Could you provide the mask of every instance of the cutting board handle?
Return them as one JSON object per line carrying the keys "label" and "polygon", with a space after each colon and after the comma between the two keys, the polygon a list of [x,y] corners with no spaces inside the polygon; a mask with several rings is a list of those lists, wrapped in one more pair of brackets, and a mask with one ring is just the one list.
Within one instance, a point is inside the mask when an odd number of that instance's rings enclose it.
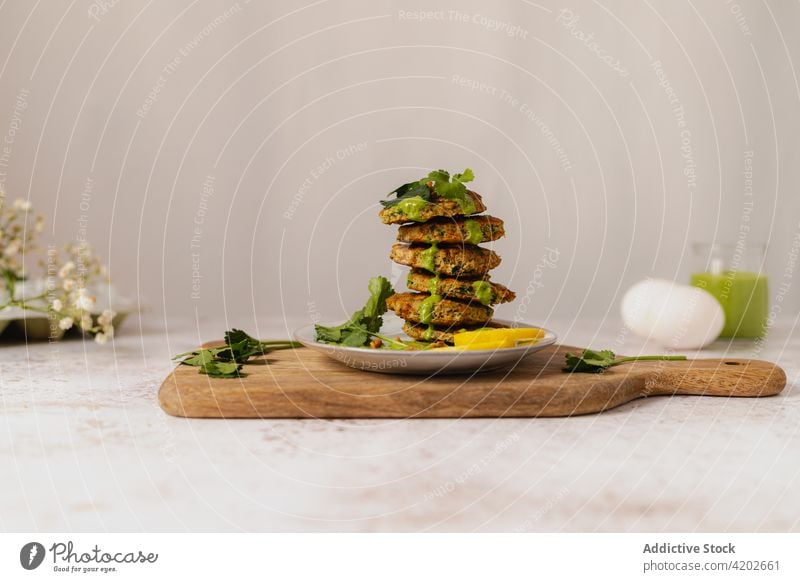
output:
{"label": "cutting board handle", "polygon": [[645,393],[655,395],[695,395],[741,397],[758,397],[779,394],[786,384],[786,373],[778,366],[767,361],[742,359],[727,359],[703,359],[684,361],[659,362],[653,366],[653,373],[645,380]]}

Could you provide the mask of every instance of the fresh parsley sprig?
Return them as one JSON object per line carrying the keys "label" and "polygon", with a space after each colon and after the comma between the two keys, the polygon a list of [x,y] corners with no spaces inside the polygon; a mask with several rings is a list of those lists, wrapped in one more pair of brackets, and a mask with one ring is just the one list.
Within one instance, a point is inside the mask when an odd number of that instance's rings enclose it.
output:
{"label": "fresh parsley sprig", "polygon": [[433,194],[450,199],[465,199],[467,192],[466,183],[474,180],[474,172],[468,168],[463,172],[451,175],[445,170],[433,170],[425,177],[419,180],[404,184],[388,194],[389,198],[380,202],[385,207],[390,207],[410,198],[420,198],[426,201],[430,201]]}
{"label": "fresh parsley sprig", "polygon": [[370,337],[375,335],[379,332],[383,322],[382,316],[386,313],[387,309],[386,301],[394,292],[391,284],[385,277],[379,276],[370,279],[368,286],[370,295],[364,307],[355,312],[348,321],[338,326],[329,326],[315,325],[316,341],[333,344],[338,344],[350,347],[357,347],[364,346],[370,341]]}
{"label": "fresh parsley sprig", "polygon": [[180,360],[180,364],[198,367],[199,373],[208,375],[213,378],[231,378],[245,376],[241,371],[243,365],[253,357],[260,356],[272,351],[286,349],[292,349],[302,347],[301,343],[287,340],[276,340],[264,341],[254,338],[242,330],[233,329],[226,332],[224,336],[225,345],[218,347],[202,348],[174,356],[172,360]]}
{"label": "fresh parsley sprig", "polygon": [[562,371],[567,372],[601,373],[610,367],[633,361],[660,360],[686,360],[686,356],[678,355],[630,356],[632,357],[617,357],[613,351],[609,350],[594,351],[586,348],[581,354],[566,353],[565,357],[567,366]]}

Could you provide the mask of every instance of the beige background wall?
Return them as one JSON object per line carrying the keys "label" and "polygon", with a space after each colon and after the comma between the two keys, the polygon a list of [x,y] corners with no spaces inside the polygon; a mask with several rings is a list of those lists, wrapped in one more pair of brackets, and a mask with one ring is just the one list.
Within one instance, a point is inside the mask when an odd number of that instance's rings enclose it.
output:
{"label": "beige background wall", "polygon": [[[735,241],[746,224],[748,240],[770,241],[768,269],[774,285],[792,282],[792,242],[800,231],[799,85],[794,65],[800,64],[800,5],[796,2],[525,2],[275,2],[169,1],[71,2],[7,0],[0,10],[0,139],[5,139],[0,177],[9,195],[28,197],[54,221],[52,237],[65,242],[83,228],[109,262],[118,288],[169,316],[226,312],[240,325],[255,315],[335,319],[362,303],[367,278],[376,274],[399,276],[386,257],[395,233],[376,219],[377,201],[396,185],[436,167],[473,170],[492,213],[506,220],[509,236],[495,245],[505,260],[494,276],[519,292],[521,300],[500,310],[505,316],[526,308],[529,320],[614,313],[624,287],[645,276],[689,278],[689,242],[715,238]],[[783,315],[795,315],[798,282],[787,294]],[[744,175],[748,157],[752,165],[752,195]],[[435,10],[423,21],[414,10]]]}

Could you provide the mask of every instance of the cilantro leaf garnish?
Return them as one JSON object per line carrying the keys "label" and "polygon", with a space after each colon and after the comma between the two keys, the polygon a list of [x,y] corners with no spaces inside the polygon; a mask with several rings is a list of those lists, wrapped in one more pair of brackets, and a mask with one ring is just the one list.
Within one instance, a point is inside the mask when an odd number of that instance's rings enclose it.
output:
{"label": "cilantro leaf garnish", "polygon": [[291,349],[302,347],[300,343],[287,340],[260,341],[241,330],[233,329],[226,332],[224,336],[225,346],[209,348],[203,348],[174,356],[172,360],[180,360],[179,364],[197,367],[198,373],[205,374],[213,378],[231,378],[245,376],[241,371],[243,365],[253,357],[263,355],[271,351],[285,349]]}
{"label": "cilantro leaf garnish", "polygon": [[566,361],[566,366],[562,371],[567,372],[601,373],[610,367],[633,361],[656,360],[686,360],[686,356],[677,355],[617,357],[613,351],[609,350],[594,351],[586,348],[581,354],[566,353],[565,357]]}
{"label": "cilantro leaf garnish", "polygon": [[368,286],[370,295],[364,307],[355,312],[348,321],[338,326],[315,325],[316,340],[320,342],[343,345],[349,347],[360,347],[366,345],[369,341],[370,337],[380,331],[383,321],[382,317],[387,311],[386,299],[394,293],[391,283],[385,278],[381,276],[371,278]]}
{"label": "cilantro leaf garnish", "polygon": [[429,202],[433,194],[450,199],[464,199],[467,194],[466,183],[474,180],[474,172],[468,168],[463,173],[450,175],[446,170],[433,170],[425,177],[417,181],[406,183],[389,193],[389,198],[380,202],[385,207],[391,207],[404,200],[417,197]]}
{"label": "cilantro leaf garnish", "polygon": [[474,177],[473,171],[467,167],[462,174],[455,174],[451,177],[448,172],[441,170],[435,171],[430,173],[428,178],[434,182],[434,191],[439,195],[445,198],[452,199],[462,199],[466,196],[467,190],[465,183],[472,181]]}

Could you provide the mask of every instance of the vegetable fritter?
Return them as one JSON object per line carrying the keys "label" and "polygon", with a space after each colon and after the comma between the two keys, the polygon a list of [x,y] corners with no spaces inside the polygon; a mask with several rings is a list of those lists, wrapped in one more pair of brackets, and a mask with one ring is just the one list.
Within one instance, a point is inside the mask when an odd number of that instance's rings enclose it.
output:
{"label": "vegetable fritter", "polygon": [[467,191],[467,199],[473,208],[465,208],[459,200],[451,199],[435,196],[428,202],[419,198],[415,200],[407,201],[382,209],[379,215],[384,224],[399,224],[413,222],[424,222],[436,217],[450,217],[468,215],[484,212],[486,208],[480,195],[472,191]]}
{"label": "vegetable fritter", "polygon": [[[388,298],[387,305],[392,310],[402,319],[413,322],[448,327],[455,325],[461,325],[465,326],[482,324],[490,320],[493,314],[493,308],[476,303],[465,303],[443,298],[432,303],[424,303],[432,297],[426,293],[399,293]],[[430,307],[426,314],[426,306]]]}
{"label": "vegetable fritter", "polygon": [[409,274],[407,280],[408,288],[415,291],[433,293],[461,300],[475,300],[488,305],[493,305],[513,301],[516,297],[514,292],[502,285],[491,281],[487,277],[474,279],[441,277],[437,278],[424,270],[414,269]]}
{"label": "vegetable fritter", "polygon": [[487,215],[479,216],[447,218],[435,218],[424,223],[403,225],[399,229],[397,240],[402,242],[413,243],[431,243],[435,242],[451,244],[477,244],[497,240],[505,235],[503,220]]}
{"label": "vegetable fritter", "polygon": [[390,257],[396,263],[431,272],[437,272],[445,275],[462,277],[481,277],[499,265],[501,261],[500,257],[492,250],[472,245],[442,246],[438,247],[418,244],[409,245],[402,243],[394,243]]}
{"label": "vegetable fritter", "polygon": [[408,321],[403,324],[403,331],[410,337],[416,340],[423,341],[443,342],[450,345],[454,343],[453,333],[464,331],[470,331],[487,327],[499,328],[505,326],[493,322],[489,322],[485,325],[473,326],[429,327],[427,325],[419,324]]}

